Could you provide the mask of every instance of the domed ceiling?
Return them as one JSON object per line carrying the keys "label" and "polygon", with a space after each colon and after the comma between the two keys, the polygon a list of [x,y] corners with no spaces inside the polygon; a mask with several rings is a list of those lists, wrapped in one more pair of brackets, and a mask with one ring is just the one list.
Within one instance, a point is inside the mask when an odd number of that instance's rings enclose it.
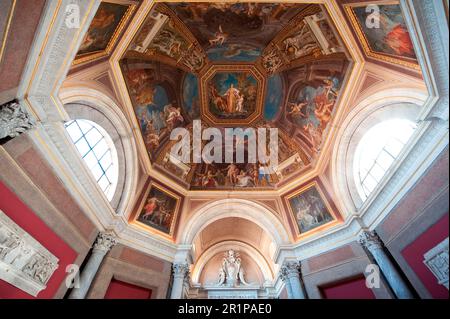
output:
{"label": "domed ceiling", "polygon": [[[170,177],[187,189],[198,190],[244,189],[249,190],[274,189],[310,170],[321,153],[321,146],[327,137],[346,74],[350,64],[341,41],[324,8],[318,5],[273,3],[172,3],[156,3],[141,26],[121,61],[121,67],[148,155],[153,167]],[[173,128],[184,127],[191,131],[195,120],[201,120],[202,128],[214,127],[222,131],[228,128],[278,128],[279,163],[267,178],[258,179],[258,164],[246,163],[232,165],[225,163],[183,163],[173,159],[170,152],[176,142],[169,139]],[[248,140],[235,136],[235,143],[242,143],[247,151]]]}

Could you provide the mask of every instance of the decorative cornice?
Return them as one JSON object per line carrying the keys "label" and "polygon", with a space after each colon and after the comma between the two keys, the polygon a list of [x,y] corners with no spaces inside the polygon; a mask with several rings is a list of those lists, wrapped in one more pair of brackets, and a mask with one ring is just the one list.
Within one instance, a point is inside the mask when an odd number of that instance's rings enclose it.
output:
{"label": "decorative cornice", "polygon": [[35,121],[23,107],[16,101],[12,101],[7,103],[0,106],[0,139],[8,137],[14,138],[27,131],[31,129],[35,126]]}
{"label": "decorative cornice", "polygon": [[117,244],[117,242],[116,238],[112,233],[108,232],[100,232],[93,246],[93,250],[102,252],[107,253],[111,248]]}

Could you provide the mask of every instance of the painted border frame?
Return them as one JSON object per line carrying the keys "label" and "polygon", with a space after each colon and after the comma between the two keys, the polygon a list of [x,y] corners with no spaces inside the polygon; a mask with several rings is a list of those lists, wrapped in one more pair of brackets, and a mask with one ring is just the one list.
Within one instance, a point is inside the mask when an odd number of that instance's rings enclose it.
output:
{"label": "painted border frame", "polygon": [[110,55],[118,41],[126,26],[137,9],[138,5],[133,2],[128,1],[110,0],[104,1],[101,3],[107,3],[120,5],[128,7],[127,10],[120,21],[113,34],[105,50],[98,51],[82,54],[77,54],[72,64],[74,66],[93,61]]}
{"label": "painted border frame", "polygon": [[[129,219],[129,223],[137,227],[153,234],[159,235],[168,239],[174,241],[174,233],[176,224],[178,220],[178,216],[180,212],[180,208],[182,203],[182,197],[176,193],[168,189],[162,185],[157,183],[153,181],[151,181],[145,186],[145,190],[139,199],[138,203],[135,210]],[[139,221],[138,219],[152,188],[155,188],[166,195],[176,200],[175,208],[170,227],[168,234],[151,226],[145,224]]]}
{"label": "painted border frame", "polygon": [[[291,227],[297,241],[315,233],[320,232],[327,229],[337,225],[341,223],[343,219],[337,208],[331,200],[330,196],[325,192],[324,187],[317,177],[312,180],[301,186],[297,189],[290,193],[282,196],[283,202],[285,208],[288,213],[289,223]],[[295,213],[294,213],[290,204],[291,199],[304,193],[309,190],[314,187],[315,187],[320,196],[320,198],[326,207],[333,220],[308,231],[302,233],[295,217]]]}
{"label": "painted border frame", "polygon": [[[362,29],[359,21],[357,18],[353,8],[356,8],[368,5],[368,3],[362,2],[355,3],[348,3],[343,5],[343,7],[351,26],[355,33],[362,47],[364,53],[368,58],[372,58],[383,62],[401,66],[403,67],[410,68],[416,71],[421,71],[419,63],[417,59],[407,58],[402,59],[392,55],[381,53],[376,52],[371,49],[367,38]],[[399,5],[401,4],[397,1],[388,0],[379,2],[371,3],[369,4],[386,5]],[[403,18],[405,18],[403,13],[402,11]]]}

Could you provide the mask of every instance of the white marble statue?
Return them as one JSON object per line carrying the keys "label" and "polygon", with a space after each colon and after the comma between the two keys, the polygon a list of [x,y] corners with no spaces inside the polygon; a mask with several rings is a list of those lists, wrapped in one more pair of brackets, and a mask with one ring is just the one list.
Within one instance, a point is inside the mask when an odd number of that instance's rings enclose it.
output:
{"label": "white marble statue", "polygon": [[234,287],[239,286],[246,286],[250,285],[246,282],[244,275],[244,270],[241,264],[241,259],[238,252],[233,251],[235,250],[229,249],[225,254],[222,264],[221,268],[219,270],[219,278],[217,284],[220,286]]}

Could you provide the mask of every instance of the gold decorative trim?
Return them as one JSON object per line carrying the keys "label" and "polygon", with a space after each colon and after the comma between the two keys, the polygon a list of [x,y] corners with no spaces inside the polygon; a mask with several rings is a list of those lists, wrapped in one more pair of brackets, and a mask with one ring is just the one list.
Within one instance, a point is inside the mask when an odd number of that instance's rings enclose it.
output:
{"label": "gold decorative trim", "polygon": [[114,2],[104,1],[103,2],[111,3],[124,6],[128,6],[128,8],[121,20],[109,42],[105,50],[101,51],[88,53],[76,56],[75,60],[73,62],[73,66],[99,59],[110,55],[124,29],[126,25],[137,8],[137,4],[123,4]]}
{"label": "gold decorative trim", "polygon": [[[394,56],[388,54],[378,53],[374,51],[370,48],[368,40],[366,36],[362,30],[361,25],[353,9],[359,7],[366,5],[364,4],[359,4],[355,5],[354,4],[350,5],[345,5],[344,8],[347,15],[350,20],[350,22],[357,35],[357,37],[363,48],[364,53],[367,57],[376,59],[385,62],[392,64],[400,65],[400,66],[413,69],[420,72],[420,66],[416,59],[407,59],[411,61],[409,61]],[[398,5],[399,3],[395,1],[391,1],[387,2],[383,2],[382,5]]]}
{"label": "gold decorative trim", "polygon": [[[173,192],[167,189],[161,185],[151,181],[148,185],[140,204],[139,205],[138,210],[134,212],[129,221],[130,224],[153,234],[161,236],[174,242],[173,236],[179,212],[180,211],[181,197]],[[139,216],[151,191],[154,187],[161,192],[171,197],[176,200],[176,204],[169,231],[169,234],[138,221]]]}
{"label": "gold decorative trim", "polygon": [[2,40],[0,48],[0,63],[2,62],[4,53],[5,52],[6,44],[8,37],[10,28],[14,14],[15,9],[17,1],[18,0],[12,0],[12,1],[8,15],[6,22],[5,28],[4,32],[2,36]]}
{"label": "gold decorative trim", "polygon": [[[266,89],[266,79],[257,69],[254,65],[244,64],[234,64],[230,65],[224,64],[214,64],[204,73],[200,75],[200,85],[199,90],[201,93],[201,102],[200,111],[207,121],[214,125],[249,125],[259,119],[263,113],[263,105],[265,101]],[[206,89],[208,82],[212,79],[215,74],[224,72],[247,72],[252,74],[258,83],[258,91],[255,109],[256,110],[245,119],[219,119],[209,111],[209,90]]]}

